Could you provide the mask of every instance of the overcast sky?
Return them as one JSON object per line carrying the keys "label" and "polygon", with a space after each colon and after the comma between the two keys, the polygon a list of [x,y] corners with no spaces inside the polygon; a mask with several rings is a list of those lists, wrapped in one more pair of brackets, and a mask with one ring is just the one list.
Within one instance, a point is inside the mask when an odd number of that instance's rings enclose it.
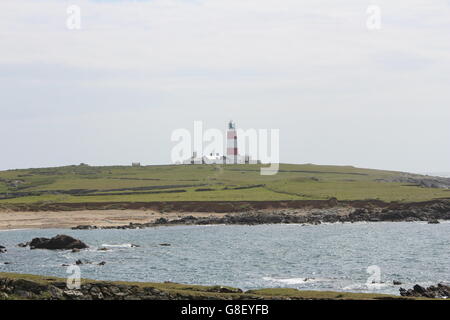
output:
{"label": "overcast sky", "polygon": [[[179,128],[193,129],[193,120],[202,120],[206,128],[225,129],[228,120],[233,119],[242,129],[255,128],[280,129],[280,160],[284,163],[333,164],[417,172],[450,172],[450,0],[387,0],[383,1],[345,0],[170,0],[141,1],[35,0],[9,0],[0,3],[0,169],[69,165],[83,162],[95,165],[126,164],[136,161],[146,164],[168,164],[174,143],[170,141],[172,131]],[[73,3],[81,7],[81,30],[67,29],[67,7]],[[368,5],[378,5],[381,10],[381,30],[369,30],[366,26]]]}

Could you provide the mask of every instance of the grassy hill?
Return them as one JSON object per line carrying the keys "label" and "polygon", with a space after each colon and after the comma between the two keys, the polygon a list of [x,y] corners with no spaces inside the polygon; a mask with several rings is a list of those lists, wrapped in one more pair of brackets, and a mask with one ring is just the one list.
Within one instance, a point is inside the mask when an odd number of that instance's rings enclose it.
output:
{"label": "grassy hill", "polygon": [[332,166],[281,164],[279,173],[272,176],[260,176],[260,165],[186,165],[144,166],[140,167],[120,166],[93,167],[84,165],[34,169],[0,171],[0,204],[27,203],[134,202],[175,201],[231,201],[322,200],[334,197],[340,200],[356,200],[377,199],[385,201],[415,202],[450,197],[449,189],[423,186],[418,182],[431,178],[399,172],[355,168],[350,166]]}

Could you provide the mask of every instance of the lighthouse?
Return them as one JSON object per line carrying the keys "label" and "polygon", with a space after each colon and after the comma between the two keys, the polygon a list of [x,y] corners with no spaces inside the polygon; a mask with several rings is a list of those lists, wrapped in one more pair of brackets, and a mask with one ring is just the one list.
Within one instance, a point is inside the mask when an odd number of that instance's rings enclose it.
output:
{"label": "lighthouse", "polygon": [[238,156],[237,137],[236,128],[235,124],[231,120],[228,125],[227,136],[227,155],[228,163],[237,164],[238,162]]}
{"label": "lighthouse", "polygon": [[[225,165],[230,164],[256,164],[260,163],[259,160],[253,160],[249,154],[239,155],[236,125],[233,121],[229,121],[226,134],[226,149],[224,154],[219,153],[215,152],[205,155],[201,154],[196,151],[193,152],[191,157],[182,161],[182,164],[221,164]],[[243,133],[240,133],[242,141],[246,142],[246,135],[244,131],[240,131]],[[241,149],[246,149],[245,144],[241,144]],[[223,140],[220,145],[221,149],[223,148]],[[223,139],[224,137],[223,135],[219,138]]]}

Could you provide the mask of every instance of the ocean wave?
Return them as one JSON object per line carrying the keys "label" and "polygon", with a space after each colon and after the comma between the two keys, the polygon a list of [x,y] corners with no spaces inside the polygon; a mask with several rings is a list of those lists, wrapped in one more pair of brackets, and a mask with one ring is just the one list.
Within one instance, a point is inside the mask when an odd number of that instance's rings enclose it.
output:
{"label": "ocean wave", "polygon": [[133,247],[133,244],[129,243],[125,243],[123,244],[104,244],[100,245],[103,247],[110,248],[129,248]]}
{"label": "ocean wave", "polygon": [[292,278],[278,278],[266,277],[261,278],[266,281],[277,282],[290,285],[301,284],[319,282],[329,281],[329,279],[321,278],[298,278],[300,277]]}
{"label": "ocean wave", "polygon": [[383,289],[387,287],[391,286],[391,284],[385,283],[368,283],[370,284],[362,283],[356,283],[349,285],[341,289],[346,290],[354,290],[359,291],[364,290],[362,291],[371,290],[378,290]]}
{"label": "ocean wave", "polygon": [[15,229],[0,229],[0,232],[7,232],[22,231],[37,230],[39,230],[39,228],[19,228]]}

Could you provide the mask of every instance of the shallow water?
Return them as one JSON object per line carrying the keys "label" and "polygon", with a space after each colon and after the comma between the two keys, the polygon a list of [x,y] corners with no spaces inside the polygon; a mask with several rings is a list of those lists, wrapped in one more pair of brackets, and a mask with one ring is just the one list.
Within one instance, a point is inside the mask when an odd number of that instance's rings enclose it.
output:
{"label": "shallow water", "polygon": [[[402,287],[408,288],[416,283],[427,285],[450,281],[450,223],[446,222],[437,225],[401,222],[395,223],[326,224],[315,226],[285,225],[231,226],[220,225],[210,226],[184,226],[149,228],[138,230],[73,230],[61,229],[0,231],[0,244],[7,247],[8,252],[0,255],[0,272],[17,272],[67,277],[66,268],[60,265],[73,263],[78,259],[87,260],[93,263],[81,265],[81,277],[92,279],[159,282],[170,281],[182,283],[212,285],[218,284],[249,289],[267,287],[287,287],[303,289],[390,293],[398,294],[399,286],[392,285],[393,280],[402,281]],[[51,237],[57,234],[67,234],[86,242],[92,248],[76,253],[65,251],[33,250],[17,247],[17,243],[29,241],[35,237]],[[368,282],[369,277],[377,282],[377,267],[380,271],[381,284]],[[375,265],[372,272],[367,274],[367,268]],[[109,251],[97,251],[101,247],[107,247]],[[102,261],[107,261],[105,266],[96,265]],[[141,247],[135,248],[130,245],[135,243]],[[159,246],[168,242],[172,246]]]}

